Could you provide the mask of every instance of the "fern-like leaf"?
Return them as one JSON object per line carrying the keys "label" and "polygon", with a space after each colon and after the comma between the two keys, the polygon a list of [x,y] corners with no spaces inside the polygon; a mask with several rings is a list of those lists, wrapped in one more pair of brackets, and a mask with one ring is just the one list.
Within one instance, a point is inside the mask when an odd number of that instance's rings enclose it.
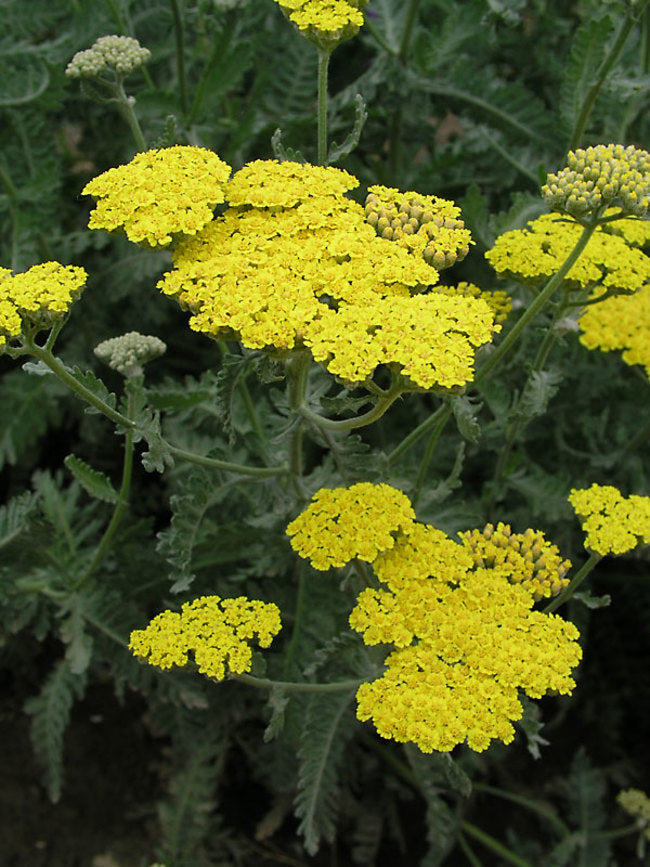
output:
{"label": "fern-like leaf", "polygon": [[45,434],[50,426],[58,423],[61,415],[60,403],[57,399],[60,393],[60,389],[53,377],[27,376],[21,369],[4,373],[0,385],[0,402],[2,409],[0,416],[0,470],[6,464],[12,465]]}
{"label": "fern-like leaf", "polygon": [[31,519],[37,510],[38,496],[29,492],[25,492],[9,501],[6,505],[0,507],[0,550],[8,546],[13,542],[29,527]]}
{"label": "fern-like leaf", "polygon": [[347,740],[351,737],[354,728],[351,724],[349,708],[354,692],[346,691],[319,696],[313,699],[309,705],[301,735],[298,755],[300,764],[298,790],[295,802],[295,814],[300,820],[298,832],[304,836],[306,851],[313,856],[318,850],[321,838],[330,842],[334,840],[339,784],[339,773]]}
{"label": "fern-like leaf", "polygon": [[44,780],[51,802],[56,803],[60,798],[63,780],[63,740],[74,701],[82,696],[85,688],[85,677],[74,674],[66,661],[59,661],[47,678],[38,696],[28,699],[24,709],[32,716],[31,737],[35,753],[44,766]]}
{"label": "fern-like leaf", "polygon": [[96,499],[106,502],[115,504],[118,500],[118,495],[109,478],[103,473],[92,468],[81,459],[72,454],[63,459],[66,466],[88,494]]}

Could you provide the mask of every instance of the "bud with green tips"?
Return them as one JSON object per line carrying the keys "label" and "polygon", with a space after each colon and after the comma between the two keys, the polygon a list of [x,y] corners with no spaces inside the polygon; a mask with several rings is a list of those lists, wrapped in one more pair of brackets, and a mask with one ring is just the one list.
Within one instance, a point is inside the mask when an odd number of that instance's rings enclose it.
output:
{"label": "bud with green tips", "polygon": [[129,379],[143,376],[143,366],[150,361],[163,355],[166,350],[166,344],[157,337],[142,335],[134,331],[117,337],[106,340],[95,347],[94,352],[96,356],[110,367]]}

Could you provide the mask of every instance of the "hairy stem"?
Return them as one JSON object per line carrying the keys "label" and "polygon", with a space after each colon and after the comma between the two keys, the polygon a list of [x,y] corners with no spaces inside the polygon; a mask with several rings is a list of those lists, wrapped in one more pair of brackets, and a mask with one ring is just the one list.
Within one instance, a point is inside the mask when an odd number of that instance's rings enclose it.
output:
{"label": "hairy stem", "polygon": [[327,165],[328,159],[328,73],[329,61],[332,49],[318,48],[318,85],[317,134],[317,164],[323,166]]}
{"label": "hairy stem", "polygon": [[439,423],[446,424],[453,412],[451,401],[443,402],[439,408],[410,432],[393,450],[387,457],[388,463],[392,464],[396,461],[412,446],[423,436],[430,430],[437,427]]}
{"label": "hairy stem", "polygon": [[543,613],[551,613],[571,598],[582,583],[595,566],[599,563],[603,556],[593,551],[587,560],[572,579],[567,587],[554,599],[545,606]]}
{"label": "hairy stem", "polygon": [[174,36],[175,38],[177,73],[181,108],[184,118],[188,118],[189,104],[185,59],[184,31],[181,4],[180,0],[170,0],[173,22]]}
{"label": "hairy stem", "polygon": [[364,681],[360,679],[342,681],[326,683],[319,683],[284,681],[277,681],[264,678],[260,678],[247,674],[240,674],[236,675],[231,675],[228,679],[237,681],[256,688],[267,689],[278,688],[286,691],[299,692],[338,692],[348,690],[357,689]]}

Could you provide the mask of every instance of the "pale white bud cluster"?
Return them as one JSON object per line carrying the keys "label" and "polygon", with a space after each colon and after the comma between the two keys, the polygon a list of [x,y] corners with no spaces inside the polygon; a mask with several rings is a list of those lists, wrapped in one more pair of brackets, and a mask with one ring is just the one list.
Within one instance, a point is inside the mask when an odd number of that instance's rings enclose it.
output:
{"label": "pale white bud cluster", "polygon": [[163,355],[166,350],[166,343],[154,336],[146,336],[134,331],[117,337],[106,340],[95,347],[94,352],[96,356],[110,367],[128,378],[140,377],[143,373],[143,365],[152,360]]}
{"label": "pale white bud cluster", "polygon": [[72,78],[95,78],[110,70],[123,77],[143,66],[151,58],[151,53],[148,49],[141,46],[137,39],[131,37],[115,35],[102,36],[88,49],[76,53],[66,68],[66,75]]}

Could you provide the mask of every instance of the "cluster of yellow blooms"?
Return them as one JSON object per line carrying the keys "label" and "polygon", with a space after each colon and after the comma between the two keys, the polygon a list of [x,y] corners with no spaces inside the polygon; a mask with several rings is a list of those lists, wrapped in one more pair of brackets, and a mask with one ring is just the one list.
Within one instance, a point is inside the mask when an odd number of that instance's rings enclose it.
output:
{"label": "cluster of yellow blooms", "polygon": [[227,673],[239,674],[250,670],[252,658],[251,647],[247,642],[257,637],[260,646],[266,649],[281,628],[280,613],[276,605],[242,597],[227,599],[215,595],[201,597],[183,604],[181,612],[166,610],[155,617],[144,630],[133,630],[130,637],[129,648],[133,654],[162,669],[186,666],[191,651],[199,672],[217,680],[223,680]]}
{"label": "cluster of yellow blooms", "polygon": [[[534,595],[526,585],[528,567],[519,578],[514,561],[478,566],[470,545],[459,544],[435,527],[415,522],[403,493],[381,484],[375,503],[369,495],[373,487],[364,483],[364,500],[358,498],[359,486],[316,493],[316,504],[324,498],[329,506],[325,517],[311,506],[287,529],[294,535],[293,547],[320,569],[349,561],[361,550],[367,560],[379,548],[371,567],[384,588],[363,590],[350,616],[350,626],[361,633],[366,644],[393,644],[395,649],[386,660],[387,670],[381,678],[359,686],[357,718],[372,721],[382,737],[414,742],[425,752],[448,751],[465,740],[473,750],[484,750],[494,738],[508,743],[515,737],[512,722],[522,717],[519,689],[535,699],[552,690],[568,694],[575,685],[570,672],[581,659],[577,628],[556,615],[533,611]],[[565,568],[545,541],[548,552],[547,564]],[[323,555],[333,543],[339,553],[335,562]],[[542,590],[550,582],[539,581]],[[377,535],[373,521],[381,527]]]}
{"label": "cluster of yellow blooms", "polygon": [[214,153],[204,148],[181,145],[163,149],[157,149],[137,154],[128,164],[110,169],[90,181],[81,192],[97,199],[96,209],[90,214],[89,227],[108,231],[123,230],[130,241],[154,246],[171,244],[173,234],[193,235],[212,220],[215,205],[224,202],[224,185],[231,173],[231,168]]}
{"label": "cluster of yellow blooms", "polygon": [[474,564],[482,568],[496,568],[509,573],[509,580],[523,585],[533,596],[535,601],[559,594],[564,587],[568,586],[569,580],[564,577],[572,565],[570,560],[562,558],[556,545],[546,540],[543,532],[528,529],[523,533],[513,533],[509,525],[499,522],[496,528],[490,522],[481,530],[475,529],[459,534],[466,548],[471,552]]}
{"label": "cluster of yellow blooms", "polygon": [[[578,223],[564,219],[556,214],[544,214],[528,224],[526,229],[509,231],[500,236],[490,250],[486,252],[486,258],[500,275],[513,277],[536,285],[555,274],[575,245],[582,231]],[[569,289],[598,288],[616,292],[634,292],[650,280],[650,258],[627,241],[628,233],[634,232],[634,224],[624,225],[628,220],[599,227],[594,233],[581,256],[564,278]],[[611,226],[621,226],[616,233]],[[637,228],[637,236],[644,230]]]}
{"label": "cluster of yellow blooms", "polygon": [[30,267],[26,272],[13,275],[9,269],[0,268],[0,349],[10,340],[19,336],[26,325],[31,328],[44,329],[51,328],[59,318],[67,312],[70,306],[80,294],[88,275],[83,268],[63,265],[52,261]]}
{"label": "cluster of yellow blooms", "polygon": [[605,352],[609,351],[622,350],[622,360],[629,365],[642,365],[650,378],[650,281],[631,296],[609,297],[599,303],[588,306],[579,319],[579,324],[581,331],[580,342],[589,349],[598,349]]}
{"label": "cluster of yellow blooms", "polygon": [[568,165],[557,173],[548,175],[547,182],[542,188],[542,195],[551,209],[569,214],[579,222],[588,216],[602,216],[605,209],[613,206],[619,208],[622,216],[628,215],[643,216],[650,205],[650,154],[631,145],[627,147],[616,144],[608,144],[570,151],[568,155]]}
{"label": "cluster of yellow blooms", "polygon": [[369,187],[365,205],[366,219],[381,237],[394,241],[421,256],[430,264],[439,270],[446,268],[465,258],[472,243],[470,233],[460,217],[461,211],[453,202],[433,196],[424,196],[412,191],[402,193],[396,189],[377,185]]}
{"label": "cluster of yellow blooms", "polygon": [[639,828],[647,839],[650,840],[650,798],[642,791],[638,789],[630,789],[621,791],[618,795],[616,800],[624,810],[637,819],[637,823]]}
{"label": "cluster of yellow blooms", "polygon": [[321,47],[328,48],[354,36],[363,24],[363,15],[361,10],[369,0],[276,0],[285,14],[303,36]]}
{"label": "cluster of yellow blooms", "polygon": [[580,519],[583,529],[586,534],[585,548],[604,556],[610,554],[618,555],[633,550],[641,541],[645,544],[650,543],[650,497],[635,495],[625,497],[614,487],[594,484],[587,489],[573,489],[570,494],[569,501]]}
{"label": "cluster of yellow blooms", "polygon": [[[86,185],[85,192],[101,197],[89,226],[111,230],[122,226],[131,239],[167,245],[175,234],[183,235],[173,254],[174,269],[159,282],[159,288],[193,313],[189,326],[215,338],[239,339],[247,348],[285,351],[304,346],[333,374],[348,382],[364,383],[381,363],[410,378],[412,388],[460,387],[472,378],[475,353],[496,331],[493,299],[468,290],[423,293],[438,281],[438,271],[408,247],[380,237],[366,220],[364,208],[345,196],[359,181],[345,171],[287,161],[259,160],[246,165],[225,183],[228,168],[219,158],[197,148],[178,147],[138,155],[130,164],[108,172]],[[457,254],[468,230],[438,227],[435,221],[426,224],[459,236],[445,248]],[[437,199],[442,214],[456,221],[458,210],[452,203]],[[210,208],[225,199],[231,206],[212,220]],[[430,237],[420,237],[423,252]],[[180,184],[179,174],[190,176]],[[215,173],[206,184],[206,173]]]}
{"label": "cluster of yellow blooms", "polygon": [[321,489],[313,496],[311,505],[286,527],[293,549],[316,568],[322,570],[345,565],[356,557],[371,563],[379,553],[394,545],[394,533],[412,523],[415,514],[406,495],[386,483],[377,485],[365,482],[353,485],[349,488]]}
{"label": "cluster of yellow blooms", "polygon": [[502,324],[507,318],[512,309],[512,299],[508,293],[504,290],[484,290],[472,283],[462,281],[455,285],[437,285],[434,290],[437,294],[481,298],[486,302],[492,311],[495,323]]}

